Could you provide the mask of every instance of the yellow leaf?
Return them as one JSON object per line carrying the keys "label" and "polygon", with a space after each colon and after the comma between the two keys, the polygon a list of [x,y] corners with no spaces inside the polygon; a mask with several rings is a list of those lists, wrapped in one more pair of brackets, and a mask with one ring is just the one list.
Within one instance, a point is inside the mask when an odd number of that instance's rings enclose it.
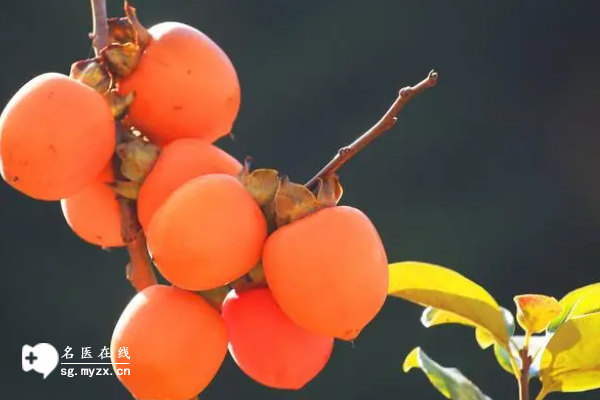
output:
{"label": "yellow leaf", "polygon": [[486,349],[495,344],[496,342],[493,336],[490,332],[482,328],[477,327],[475,331],[475,337],[478,344],[482,349]]}
{"label": "yellow leaf", "polygon": [[492,400],[481,392],[479,388],[463,375],[458,369],[443,367],[428,357],[426,353],[418,347],[410,351],[403,364],[403,368],[404,372],[408,372],[414,368],[420,368],[426,375],[433,386],[448,399],[457,400]]}
{"label": "yellow leaf", "polygon": [[[478,344],[482,349],[486,349],[493,345],[496,341],[491,333],[485,329],[474,324],[474,322],[447,311],[436,309],[428,306],[423,312],[421,319],[421,323],[427,328],[444,324],[459,324],[475,328],[475,337]],[[513,334],[515,329],[515,323],[513,315],[509,311],[502,307],[501,308],[509,336]]]}
{"label": "yellow leaf", "polygon": [[525,295],[519,295],[514,297],[514,301],[517,307],[517,320],[522,329],[530,334],[539,333],[545,330],[551,321],[560,315],[561,311],[561,306],[555,298],[543,295],[533,294],[527,294]]}
{"label": "yellow leaf", "polygon": [[446,324],[459,324],[468,326],[475,327],[472,321],[471,321],[453,313],[446,311],[430,307],[427,307],[423,312],[421,319],[422,324],[427,328],[439,325]]}
{"label": "yellow leaf", "polygon": [[563,323],[568,319],[574,317],[597,311],[600,311],[600,281],[599,283],[591,284],[572,291],[563,297],[559,302],[562,308],[562,312],[559,317],[552,321],[548,328],[548,332],[553,332]]}
{"label": "yellow leaf", "polygon": [[482,287],[456,272],[440,266],[418,262],[399,262],[389,266],[390,275],[388,292],[390,296],[398,297],[426,307],[430,306],[441,310],[450,312],[472,322],[474,326],[479,326],[488,331],[500,344],[507,346],[509,336],[501,310],[494,298]]}
{"label": "yellow leaf", "polygon": [[600,312],[588,314],[570,319],[557,330],[548,343],[543,353],[540,365],[540,378],[543,386],[542,391],[546,393],[557,392],[581,392],[600,388]]}

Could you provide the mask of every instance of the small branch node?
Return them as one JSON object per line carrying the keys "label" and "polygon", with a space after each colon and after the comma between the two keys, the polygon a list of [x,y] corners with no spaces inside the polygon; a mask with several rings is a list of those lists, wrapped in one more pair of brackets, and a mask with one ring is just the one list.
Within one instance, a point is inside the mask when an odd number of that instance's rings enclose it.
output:
{"label": "small branch node", "polygon": [[304,185],[310,189],[314,188],[320,178],[332,175],[344,165],[348,161],[371,142],[389,129],[396,123],[398,115],[411,98],[427,89],[435,86],[438,79],[438,74],[432,69],[425,79],[413,86],[408,86],[403,88],[398,91],[398,96],[388,110],[379,121],[348,146],[344,147],[337,152],[335,157],[331,160],[312,178]]}

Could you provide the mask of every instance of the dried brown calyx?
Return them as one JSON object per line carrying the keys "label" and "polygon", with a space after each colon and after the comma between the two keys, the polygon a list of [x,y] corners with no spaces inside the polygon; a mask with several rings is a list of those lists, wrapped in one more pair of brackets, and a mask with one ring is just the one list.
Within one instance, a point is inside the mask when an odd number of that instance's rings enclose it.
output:
{"label": "dried brown calyx", "polygon": [[109,103],[115,119],[119,120],[125,116],[128,107],[133,101],[136,93],[119,94],[116,90],[117,81],[130,75],[136,68],[142,54],[150,39],[149,33],[139,21],[135,9],[125,2],[125,17],[111,18],[107,21],[109,37],[109,44],[100,50],[97,57],[74,62],[71,66],[70,77],[87,85],[103,95]]}
{"label": "dried brown calyx", "polygon": [[123,129],[123,136],[118,144],[115,152],[119,161],[119,165],[120,177],[115,176],[114,181],[109,184],[118,195],[129,199],[136,200],[138,196],[140,187],[148,174],[149,174],[157,160],[161,150],[159,146],[151,143],[142,135],[131,130],[127,130]]}
{"label": "dried brown calyx", "polygon": [[337,205],[343,195],[343,189],[337,175],[335,174],[318,179],[318,183],[314,192],[310,190],[304,185],[292,182],[288,176],[280,174],[276,169],[257,169],[251,172],[251,160],[247,158],[243,169],[238,178],[261,207],[269,225],[270,232],[323,208]]}

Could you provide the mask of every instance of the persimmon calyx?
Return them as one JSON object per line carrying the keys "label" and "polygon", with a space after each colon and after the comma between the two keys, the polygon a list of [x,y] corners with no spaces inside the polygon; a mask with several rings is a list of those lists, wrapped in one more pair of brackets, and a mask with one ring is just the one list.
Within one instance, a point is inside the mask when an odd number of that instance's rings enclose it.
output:
{"label": "persimmon calyx", "polygon": [[147,30],[140,22],[137,16],[136,9],[130,5],[126,0],[124,4],[125,17],[129,23],[132,29],[135,34],[135,42],[141,49],[145,49],[151,37]]}
{"label": "persimmon calyx", "polygon": [[124,6],[126,16],[119,18],[112,18],[108,20],[109,39],[110,43],[109,45],[100,50],[100,55],[115,78],[124,78],[132,74],[138,65],[141,55],[150,40],[150,36],[147,30],[138,20],[136,10],[126,2]]}
{"label": "persimmon calyx", "polygon": [[280,184],[279,173],[276,169],[257,169],[251,172],[251,158],[247,157],[244,162],[244,165],[242,170],[238,176],[239,181],[242,183],[258,204],[262,207],[273,201]]}
{"label": "persimmon calyx", "polygon": [[83,60],[72,63],[69,76],[74,79],[90,87],[101,94],[107,93],[112,86],[113,82],[111,75],[106,65],[103,63],[101,58],[92,58]]}
{"label": "persimmon calyx", "polygon": [[132,200],[136,200],[138,196],[141,185],[139,182],[126,181],[122,180],[115,180],[106,184],[118,195],[125,198]]}
{"label": "persimmon calyx", "polygon": [[125,43],[112,43],[101,50],[100,54],[112,74],[120,78],[125,78],[132,74],[139,62],[142,50],[140,48],[137,44],[130,42]]}
{"label": "persimmon calyx", "polygon": [[108,101],[111,111],[115,119],[119,120],[123,118],[126,114],[129,107],[133,101],[135,97],[135,92],[131,92],[124,95],[118,93],[118,90],[112,89],[104,94],[105,99]]}
{"label": "persimmon calyx", "polygon": [[317,210],[319,205],[315,196],[311,191],[301,184],[291,182],[288,176],[284,176],[281,180],[279,188],[274,199],[274,207],[276,222],[278,227],[288,224],[309,214]]}
{"label": "persimmon calyx", "polygon": [[245,275],[226,285],[209,290],[199,291],[197,293],[208,301],[216,310],[220,311],[223,302],[230,290],[235,290],[241,293],[241,292],[255,288],[267,286],[262,262],[259,261],[257,265]]}
{"label": "persimmon calyx", "polygon": [[334,174],[319,178],[315,194],[304,185],[292,182],[289,177],[280,173],[274,169],[258,169],[251,171],[252,158],[246,157],[242,171],[238,174],[238,178],[259,205],[266,217],[271,233],[278,228],[301,218],[320,209],[337,205],[343,194],[343,189],[338,176]]}
{"label": "persimmon calyx", "polygon": [[339,178],[337,174],[334,174],[318,179],[317,188],[317,192],[316,199],[320,206],[331,207],[337,205],[341,198],[343,194],[343,189],[340,182]]}
{"label": "persimmon calyx", "polygon": [[137,199],[141,185],[154,166],[160,153],[160,147],[149,142],[142,136],[133,136],[129,138],[116,146],[116,154],[120,160],[120,172],[124,179],[119,178],[109,184],[117,194],[133,200]]}

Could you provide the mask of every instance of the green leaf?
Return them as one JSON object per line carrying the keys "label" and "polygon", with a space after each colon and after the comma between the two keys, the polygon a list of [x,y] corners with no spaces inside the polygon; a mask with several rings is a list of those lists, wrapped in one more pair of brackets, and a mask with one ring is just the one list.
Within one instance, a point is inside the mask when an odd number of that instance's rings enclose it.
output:
{"label": "green leaf", "polygon": [[482,393],[480,389],[476,386],[457,369],[444,367],[440,365],[427,356],[418,346],[410,352],[404,361],[403,368],[404,372],[408,372],[414,368],[420,368],[426,375],[433,386],[448,399],[457,400],[491,400],[489,397]]}
{"label": "green leaf", "polygon": [[546,394],[553,392],[581,392],[600,388],[600,312],[588,314],[570,319],[560,326],[548,343],[543,353],[540,365],[540,379],[543,385],[542,392]]}
{"label": "green leaf", "polygon": [[469,321],[474,325],[486,330],[501,344],[507,346],[509,338],[502,313],[498,304],[492,296],[479,285],[456,272],[440,266],[418,262],[401,262],[390,264],[389,271],[390,275],[388,292],[390,296],[398,297],[426,307],[431,307],[451,313]]}
{"label": "green leaf", "polygon": [[[512,367],[508,350],[494,342],[494,355],[500,367],[513,376],[515,373]],[[519,369],[521,368],[521,360],[517,357],[513,357]]]}
{"label": "green leaf", "polygon": [[562,298],[559,302],[563,312],[549,324],[547,331],[551,333],[555,332],[560,325],[570,318],[598,311],[600,311],[600,282],[598,283],[592,284],[573,290]]}

